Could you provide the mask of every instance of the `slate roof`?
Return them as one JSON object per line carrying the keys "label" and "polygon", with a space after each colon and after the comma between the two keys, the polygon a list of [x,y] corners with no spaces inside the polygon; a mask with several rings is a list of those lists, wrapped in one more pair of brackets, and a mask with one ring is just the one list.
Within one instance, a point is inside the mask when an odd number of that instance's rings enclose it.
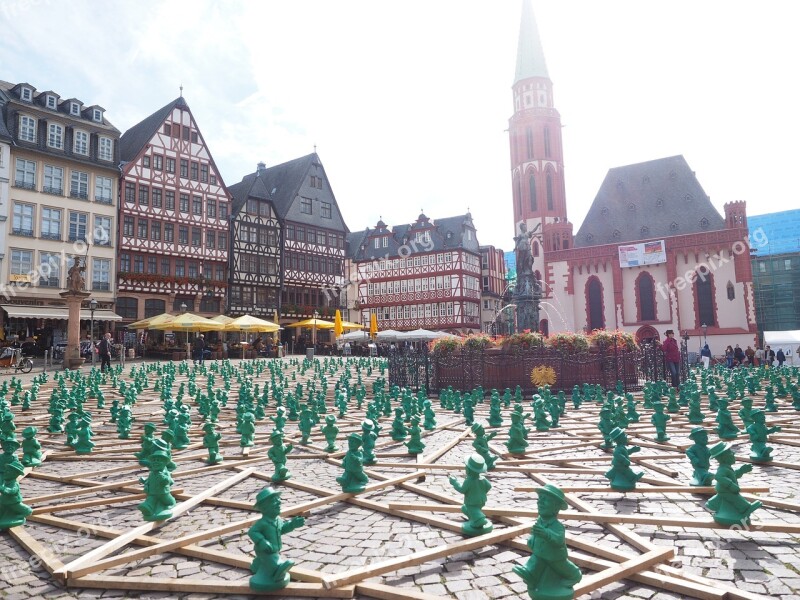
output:
{"label": "slate roof", "polygon": [[725,221],[714,207],[682,155],[614,168],[609,170],[584,221],[575,237],[574,247],[586,247],[607,244],[624,243],[725,229]]}
{"label": "slate roof", "polygon": [[137,124],[128,129],[120,138],[120,158],[123,163],[132,161],[140,151],[152,138],[160,128],[162,123],[171,113],[174,108],[179,106],[188,107],[183,97],[179,97],[153,113]]}

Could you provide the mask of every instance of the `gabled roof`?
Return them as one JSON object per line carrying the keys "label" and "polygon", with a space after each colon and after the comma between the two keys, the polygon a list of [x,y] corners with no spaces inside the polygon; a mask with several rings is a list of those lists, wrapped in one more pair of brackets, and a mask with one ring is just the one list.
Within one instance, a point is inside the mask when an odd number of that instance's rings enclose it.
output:
{"label": "gabled roof", "polygon": [[229,186],[228,189],[232,196],[231,215],[235,216],[246,203],[247,199],[251,197],[266,200],[271,200],[263,172],[258,171],[253,174],[245,176],[241,182]]}
{"label": "gabled roof", "polygon": [[172,112],[175,107],[188,107],[183,97],[179,97],[169,103],[126,131],[120,138],[120,159],[123,163],[133,161],[141,150],[152,138],[159,129],[164,121]]}
{"label": "gabled roof", "polygon": [[575,247],[584,247],[669,237],[725,229],[725,221],[714,207],[682,155],[671,157],[610,169],[584,221],[575,237]]}

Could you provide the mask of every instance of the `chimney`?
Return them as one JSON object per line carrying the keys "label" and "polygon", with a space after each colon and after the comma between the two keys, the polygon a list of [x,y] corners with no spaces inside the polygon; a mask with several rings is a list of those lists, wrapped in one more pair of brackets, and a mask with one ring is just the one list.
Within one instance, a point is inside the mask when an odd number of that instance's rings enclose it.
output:
{"label": "chimney", "polygon": [[264,162],[259,162],[257,165],[257,176],[264,174],[266,170],[266,166]]}

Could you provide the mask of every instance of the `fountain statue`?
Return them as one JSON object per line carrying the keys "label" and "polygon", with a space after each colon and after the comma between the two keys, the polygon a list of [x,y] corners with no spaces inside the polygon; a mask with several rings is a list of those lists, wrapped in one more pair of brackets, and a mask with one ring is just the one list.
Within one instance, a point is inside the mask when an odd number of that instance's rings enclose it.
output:
{"label": "fountain statue", "polygon": [[513,300],[517,307],[517,330],[521,332],[526,330],[533,331],[538,331],[540,302],[542,295],[540,285],[533,273],[533,258],[531,250],[531,240],[535,236],[535,232],[528,232],[526,224],[522,222],[519,226],[520,234],[514,237],[515,245],[517,280]]}

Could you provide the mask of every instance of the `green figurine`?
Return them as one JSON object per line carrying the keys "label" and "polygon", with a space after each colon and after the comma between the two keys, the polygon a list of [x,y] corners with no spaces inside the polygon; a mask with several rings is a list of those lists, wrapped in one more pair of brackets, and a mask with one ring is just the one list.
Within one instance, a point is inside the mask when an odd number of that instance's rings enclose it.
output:
{"label": "green figurine", "polygon": [[709,472],[711,455],[708,446],[708,432],[702,427],[694,427],[688,435],[695,443],[686,450],[686,454],[694,470],[692,479],[690,483],[693,486],[710,486],[713,481],[713,475]]}
{"label": "green figurine", "polygon": [[287,456],[293,448],[293,444],[284,444],[283,435],[283,431],[279,429],[275,429],[270,436],[270,440],[272,445],[268,452],[268,456],[272,461],[275,468],[275,472],[271,478],[271,481],[276,482],[287,481],[292,475],[286,467],[287,460]]}
{"label": "green figurine", "polygon": [[711,449],[711,456],[716,459],[719,464],[718,470],[714,475],[716,494],[706,502],[705,507],[714,513],[713,518],[717,523],[727,526],[736,525],[743,526],[750,524],[750,515],[762,505],[761,501],[748,502],[741,494],[737,479],[753,470],[753,464],[746,464],[735,470],[731,467],[735,461],[735,454],[725,442],[720,442]]}
{"label": "green figurine", "polygon": [[652,406],[654,411],[654,413],[651,418],[651,422],[654,426],[656,430],[656,442],[662,443],[668,441],[670,438],[666,434],[666,427],[667,423],[671,418],[670,416],[664,413],[664,405],[660,402],[654,402]]}
{"label": "green figurine", "polygon": [[36,427],[30,426],[24,429],[22,433],[23,439],[21,445],[23,453],[21,463],[26,467],[33,467],[41,465],[42,460],[41,443],[37,440],[36,435],[38,431]]}
{"label": "green figurine", "polygon": [[738,437],[739,430],[735,425],[732,419],[732,416],[728,408],[728,400],[725,398],[718,398],[718,409],[716,419],[718,425],[717,429],[717,433],[720,438],[724,440],[730,440]]}
{"label": "green figurine", "polygon": [[350,493],[357,493],[361,492],[365,489],[368,479],[363,467],[363,458],[360,449],[362,442],[360,434],[351,434],[348,438],[348,450],[341,464],[345,472],[335,480],[341,485],[343,492]]}
{"label": "green figurine", "polygon": [[517,565],[512,569],[527,585],[528,593],[532,600],[571,600],[574,596],[574,586],[583,578],[580,569],[568,559],[564,525],[557,520],[558,512],[568,507],[563,491],[551,484],[547,484],[537,489],[538,499],[537,507],[539,515],[532,529],[528,544],[532,551],[532,555],[525,566]]}
{"label": "green figurine", "polygon": [[498,434],[497,430],[487,434],[482,424],[476,422],[472,425],[471,429],[475,437],[472,444],[474,449],[483,459],[488,470],[492,470],[498,458],[490,453],[489,442]]}
{"label": "green figurine", "polygon": [[140,478],[140,482],[144,484],[144,491],[148,498],[138,506],[145,521],[162,521],[168,519],[172,516],[171,510],[177,503],[170,491],[171,487],[174,482],[167,467],[170,457],[165,451],[157,450],[150,455],[149,460],[150,473],[147,479]]}
{"label": "green figurine", "polygon": [[332,453],[338,451],[338,447],[336,444],[336,440],[339,430],[336,424],[336,419],[335,415],[330,414],[325,416],[325,425],[321,427],[321,431],[326,439],[327,445],[324,452]]}
{"label": "green figurine", "polygon": [[362,423],[362,430],[361,434],[362,438],[363,465],[373,465],[376,461],[376,457],[374,452],[377,436],[372,420],[366,419]]}
{"label": "green figurine", "polygon": [[597,426],[601,433],[603,438],[603,443],[600,448],[604,450],[609,450],[613,448],[613,443],[610,438],[610,434],[614,429],[616,425],[615,424],[611,407],[604,405],[599,412],[599,420]]}
{"label": "green figurine", "polygon": [[305,521],[303,517],[296,516],[286,520],[280,517],[281,508],[280,499],[281,492],[268,487],[260,492],[256,498],[255,509],[261,513],[261,518],[250,527],[248,535],[254,544],[255,557],[251,565],[252,576],[249,581],[249,585],[253,590],[262,591],[273,591],[286,587],[290,580],[289,571],[294,563],[290,560],[281,560],[280,553],[282,546],[281,536],[294,530],[304,525]]}
{"label": "green figurine", "polygon": [[394,409],[395,417],[392,423],[392,427],[390,436],[395,441],[400,442],[404,441],[407,435],[408,431],[405,426],[403,409],[398,407]]}
{"label": "green figurine", "polygon": [[300,445],[309,445],[313,427],[316,423],[316,414],[311,410],[307,404],[306,404],[300,413],[298,427],[301,433]]}
{"label": "green figurine", "polygon": [[90,454],[95,445],[91,440],[93,433],[91,427],[91,421],[88,417],[88,413],[84,413],[83,417],[80,421],[78,430],[77,431],[77,438],[74,447],[77,454]]}
{"label": "green figurine", "polygon": [[254,417],[253,413],[247,412],[242,415],[242,420],[240,424],[240,432],[241,436],[240,441],[240,447],[249,447],[254,445],[255,430]]}
{"label": "green figurine", "polygon": [[25,524],[27,517],[32,513],[32,509],[22,502],[22,498],[17,480],[24,472],[24,467],[17,461],[13,461],[5,465],[2,475],[2,485],[0,485],[0,530],[4,530]]}
{"label": "green figurine", "polygon": [[416,455],[420,454],[424,451],[425,445],[422,439],[422,431],[420,427],[420,422],[419,417],[415,415],[411,419],[411,426],[409,429],[409,440],[403,444],[408,448],[408,453],[412,455]]}
{"label": "green figurine", "polygon": [[524,420],[526,416],[516,410],[511,413],[511,425],[509,431],[509,438],[505,445],[509,453],[517,455],[524,454],[528,446],[527,435],[527,429],[524,425]]}
{"label": "green figurine", "polygon": [[423,400],[423,415],[424,419],[423,423],[423,427],[426,431],[430,431],[435,429],[437,424],[436,419],[435,412],[430,401],[431,400]]}
{"label": "green figurine", "polygon": [[203,438],[203,447],[207,449],[208,453],[208,456],[205,462],[209,465],[217,464],[223,461],[224,457],[219,450],[219,442],[221,438],[221,434],[215,431],[215,424],[212,422],[206,422],[203,426],[204,435]]}
{"label": "green figurine", "polygon": [[640,447],[634,446],[629,449],[627,447],[628,440],[625,431],[619,428],[615,428],[610,435],[611,440],[616,444],[612,460],[612,468],[604,475],[609,479],[611,488],[620,491],[629,491],[634,489],[637,482],[644,476],[643,472],[636,473],[630,468],[631,462],[628,454],[640,451]]}
{"label": "green figurine", "polygon": [[487,470],[487,466],[480,454],[473,454],[465,460],[466,478],[461,482],[455,477],[450,475],[449,480],[454,489],[464,495],[464,503],[461,508],[462,513],[469,519],[461,526],[462,534],[470,537],[490,533],[493,529],[493,525],[482,512],[487,500],[488,493],[491,488],[491,484],[483,475]]}
{"label": "green figurine", "polygon": [[747,428],[751,443],[751,451],[750,458],[755,462],[768,462],[773,459],[771,455],[773,448],[766,445],[768,440],[768,434],[775,433],[781,431],[781,427],[777,426],[771,427],[767,427],[765,420],[766,413],[760,409],[756,409],[751,412],[753,421]]}
{"label": "green figurine", "polygon": [[155,449],[154,440],[155,442],[154,433],[156,430],[156,424],[149,422],[144,425],[144,431],[141,437],[141,448],[140,452],[135,453],[136,458],[141,466],[148,467],[148,460],[149,456]]}
{"label": "green figurine", "polygon": [[489,426],[493,428],[500,427],[503,422],[501,410],[502,410],[500,398],[496,395],[493,395],[490,399],[490,408],[488,422]]}

